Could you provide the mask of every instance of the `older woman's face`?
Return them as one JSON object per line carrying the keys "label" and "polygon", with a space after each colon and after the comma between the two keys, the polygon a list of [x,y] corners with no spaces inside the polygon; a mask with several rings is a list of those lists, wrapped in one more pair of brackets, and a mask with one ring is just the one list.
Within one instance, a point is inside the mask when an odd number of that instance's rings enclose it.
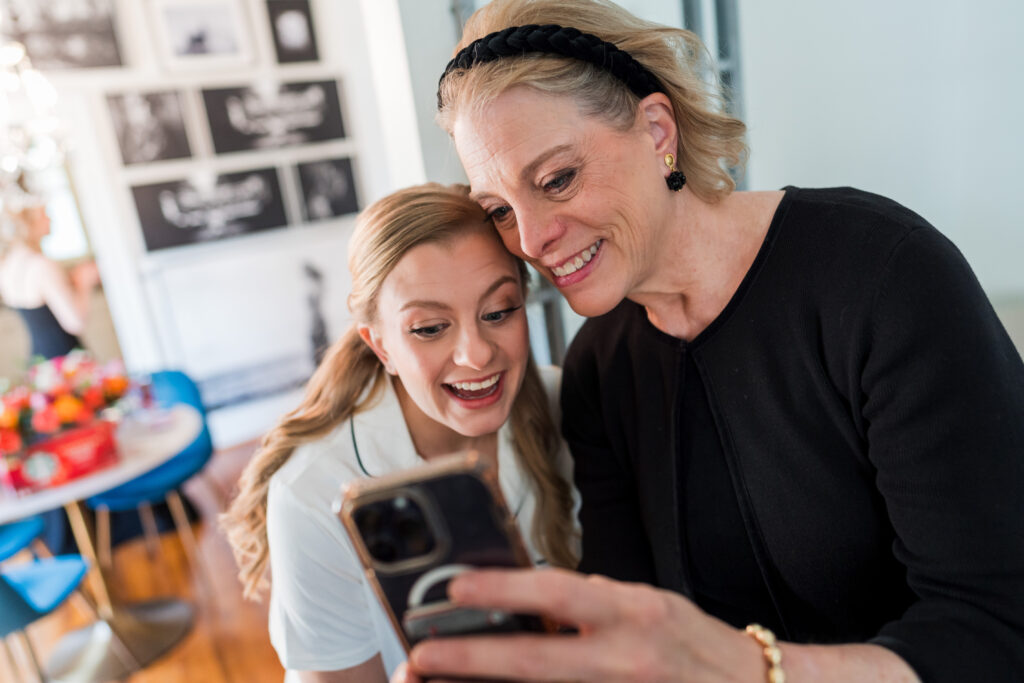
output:
{"label": "older woman's face", "polygon": [[454,119],[453,139],[471,183],[472,195],[491,216],[506,247],[532,264],[561,291],[576,312],[588,316],[604,314],[624,298],[642,286],[655,256],[658,219],[667,195],[653,137],[641,122],[623,132],[596,118],[581,115],[572,99],[521,87],[508,90],[479,112],[462,112]]}

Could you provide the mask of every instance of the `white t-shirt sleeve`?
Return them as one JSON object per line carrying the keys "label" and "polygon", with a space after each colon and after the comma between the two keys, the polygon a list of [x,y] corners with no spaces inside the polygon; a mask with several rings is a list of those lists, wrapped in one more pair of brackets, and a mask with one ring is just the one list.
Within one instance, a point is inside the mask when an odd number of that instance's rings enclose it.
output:
{"label": "white t-shirt sleeve", "polygon": [[365,661],[380,651],[381,647],[370,615],[360,566],[340,523],[329,509],[321,510],[301,499],[287,486],[272,481],[268,497],[267,528],[270,552],[271,590],[269,625],[271,641],[284,667],[290,670],[333,671],[352,667]]}

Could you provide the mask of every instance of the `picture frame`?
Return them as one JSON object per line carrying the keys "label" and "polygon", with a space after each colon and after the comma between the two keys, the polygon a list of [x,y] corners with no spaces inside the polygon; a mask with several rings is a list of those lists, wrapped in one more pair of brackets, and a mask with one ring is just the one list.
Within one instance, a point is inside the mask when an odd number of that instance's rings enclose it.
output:
{"label": "picture frame", "polygon": [[65,0],[61,3],[43,2],[36,0],[3,0],[0,4],[0,23],[5,37],[23,44],[34,67],[41,70],[117,67],[123,64],[115,23],[114,0]]}
{"label": "picture frame", "polygon": [[349,156],[298,163],[296,167],[302,201],[302,209],[303,219],[308,222],[314,222],[356,213],[360,210],[357,187],[352,161]]}
{"label": "picture frame", "polygon": [[281,83],[263,82],[257,84],[224,88],[203,89],[201,93],[215,150],[219,154],[260,149],[277,148],[346,138],[346,130],[340,104],[338,81],[328,80]]}
{"label": "picture frame", "polygon": [[266,0],[267,11],[277,62],[282,64],[320,61],[315,31],[315,25],[309,0]]}
{"label": "picture frame", "polygon": [[131,186],[132,192],[146,248],[150,252],[168,248],[215,241],[288,226],[288,221],[277,167],[267,167],[222,174],[198,173],[183,179]]}
{"label": "picture frame", "polygon": [[111,119],[121,156],[122,164],[126,166],[192,157],[192,151],[183,117],[181,94],[176,90],[162,91],[111,93],[106,98]]}
{"label": "picture frame", "polygon": [[243,0],[150,0],[150,10],[154,27],[155,41],[161,63],[170,71],[189,71],[239,67],[252,63],[255,55]]}

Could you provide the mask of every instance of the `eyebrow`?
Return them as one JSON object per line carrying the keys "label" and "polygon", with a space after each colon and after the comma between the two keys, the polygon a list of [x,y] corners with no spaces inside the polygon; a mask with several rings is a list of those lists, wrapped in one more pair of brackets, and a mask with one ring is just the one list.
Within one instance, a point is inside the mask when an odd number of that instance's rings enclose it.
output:
{"label": "eyebrow", "polygon": [[[429,300],[411,300],[400,307],[399,312],[414,308],[424,308],[446,310],[451,310],[451,306],[444,302]],[[507,283],[518,284],[518,279],[509,275],[505,275],[500,277],[492,283],[482,295],[481,300],[490,296],[502,286]]]}
{"label": "eyebrow", "polygon": [[[572,144],[562,144],[553,147],[543,152],[523,168],[519,175],[522,180],[528,180],[530,176],[534,175],[538,167],[554,156],[572,149]],[[474,192],[470,191],[470,197],[474,200],[478,200],[484,197],[493,196],[486,192]]]}

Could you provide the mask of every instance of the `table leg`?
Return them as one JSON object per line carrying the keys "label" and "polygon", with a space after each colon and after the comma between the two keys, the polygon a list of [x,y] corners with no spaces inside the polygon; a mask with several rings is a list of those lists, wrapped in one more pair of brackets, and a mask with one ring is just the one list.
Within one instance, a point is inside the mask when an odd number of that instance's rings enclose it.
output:
{"label": "table leg", "polygon": [[126,605],[114,603],[111,599],[101,570],[96,561],[95,547],[78,503],[65,506],[80,551],[91,564],[90,574],[100,619],[86,627],[65,635],[51,653],[47,666],[48,681],[68,683],[90,683],[124,678],[155,660],[176,645],[191,629],[194,613],[192,606],[178,599],[166,599]]}
{"label": "table leg", "polygon": [[75,502],[65,504],[65,510],[67,514],[75,540],[80,552],[90,564],[88,575],[93,594],[97,602],[97,609],[102,619],[110,619],[113,615],[112,605],[105,581],[102,575],[94,545],[79,504]]}

